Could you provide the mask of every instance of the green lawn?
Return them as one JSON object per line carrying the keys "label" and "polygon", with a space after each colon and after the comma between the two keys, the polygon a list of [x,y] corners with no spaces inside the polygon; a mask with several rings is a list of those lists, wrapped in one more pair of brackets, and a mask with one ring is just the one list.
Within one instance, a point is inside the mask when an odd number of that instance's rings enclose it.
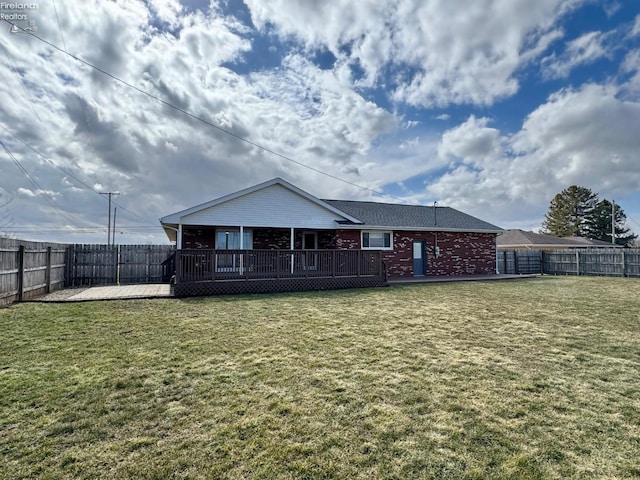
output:
{"label": "green lawn", "polygon": [[414,285],[381,289],[177,300],[152,300],[63,304],[19,304],[0,310],[0,478],[263,478],[330,478],[361,479],[392,478],[639,478],[640,470],[640,279],[546,277],[523,281]]}

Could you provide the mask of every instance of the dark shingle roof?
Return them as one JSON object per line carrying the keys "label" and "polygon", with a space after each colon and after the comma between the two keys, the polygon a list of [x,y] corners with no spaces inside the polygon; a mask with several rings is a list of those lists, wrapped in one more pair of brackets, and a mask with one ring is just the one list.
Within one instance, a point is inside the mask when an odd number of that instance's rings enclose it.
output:
{"label": "dark shingle roof", "polygon": [[599,246],[606,247],[614,246],[610,243],[583,237],[557,237],[545,234],[536,233],[531,231],[524,231],[519,229],[505,230],[505,232],[497,237],[497,244],[499,247],[516,246],[557,246],[560,248],[583,247],[595,247]]}
{"label": "dark shingle roof", "polygon": [[363,222],[365,226],[378,227],[438,230],[485,231],[497,232],[502,230],[501,228],[449,207],[420,206],[357,201],[335,200],[323,200],[323,201],[353,217],[357,218]]}

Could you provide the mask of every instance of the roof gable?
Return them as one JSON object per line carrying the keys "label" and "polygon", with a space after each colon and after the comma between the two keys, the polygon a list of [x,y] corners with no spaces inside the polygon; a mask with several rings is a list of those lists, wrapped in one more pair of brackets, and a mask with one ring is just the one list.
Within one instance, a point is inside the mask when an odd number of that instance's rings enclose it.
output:
{"label": "roof gable", "polygon": [[337,221],[345,221],[353,223],[361,223],[358,219],[347,214],[279,178],[269,181],[210,201],[161,218],[161,224],[172,224],[209,225],[268,227],[327,228],[334,228]]}

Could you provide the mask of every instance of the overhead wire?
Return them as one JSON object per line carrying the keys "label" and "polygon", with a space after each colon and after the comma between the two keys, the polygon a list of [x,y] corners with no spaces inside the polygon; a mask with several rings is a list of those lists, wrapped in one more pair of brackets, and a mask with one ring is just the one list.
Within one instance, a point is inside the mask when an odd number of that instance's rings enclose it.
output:
{"label": "overhead wire", "polygon": [[[13,62],[5,45],[0,43],[7,58],[10,68],[17,78],[27,101],[28,101],[35,116],[49,139],[51,139],[50,133],[45,123],[40,117],[31,98],[28,93],[23,80]],[[98,195],[101,195],[95,189],[49,159],[17,135],[0,124],[0,128],[4,130],[26,146],[50,164],[72,178],[82,186],[92,191]],[[92,145],[94,151],[96,150],[90,125],[86,117],[86,109],[79,97],[77,97],[89,135],[89,139]],[[54,0],[53,4],[57,23],[61,39],[66,50],[66,44],[62,30],[56,6]],[[145,219],[125,207],[114,201],[115,206],[141,220],[144,221]],[[68,61],[69,68],[71,69],[71,63]]]}
{"label": "overhead wire", "polygon": [[24,29],[18,25],[3,17],[5,22],[44,43],[58,51],[126,86],[166,106],[215,129],[238,140],[284,160],[336,180],[374,194],[395,199],[405,203],[410,203],[405,199],[358,184],[324,171],[312,166],[296,160],[292,158],[235,133],[171,103],[166,101],[159,97],[126,81],[111,73],[67,51],[66,48],[62,48],[30,31]]}
{"label": "overhead wire", "polygon": [[[74,180],[80,185],[86,188],[102,198],[104,198],[99,192],[82,180],[66,169],[57,164],[47,157],[26,141],[2,125],[0,123],[0,127],[6,132],[22,143],[28,148],[54,167],[58,169]],[[146,219],[112,200],[112,203],[118,207],[118,208],[123,210],[142,221],[146,221]]]}
{"label": "overhead wire", "polygon": [[0,143],[12,161],[20,171],[28,180],[35,189],[37,193],[40,193],[50,206],[54,208],[59,215],[69,222],[77,225],[83,223],[87,223],[81,221],[74,217],[72,213],[67,211],[56,202],[55,200],[26,169],[18,159],[13,154],[1,139]]}
{"label": "overhead wire", "polygon": [[[93,151],[97,152],[93,136],[93,132],[88,120],[86,108],[84,103],[78,94],[76,98],[82,112],[82,117],[87,128],[88,135]],[[55,0],[52,0],[52,4],[54,9],[57,25],[60,36],[64,49],[67,50],[66,42],[64,36],[62,28],[57,9]],[[70,72],[72,71],[72,66],[69,57],[66,57]]]}
{"label": "overhead wire", "polygon": [[[50,160],[25,141],[12,132],[0,125],[4,130],[32,150],[42,158],[49,163],[62,171],[67,175],[75,180],[81,185],[99,195],[101,195],[95,189],[76,177],[70,172],[64,169]],[[10,64],[11,69],[17,76],[26,98],[30,104],[35,115],[48,137],[51,138],[51,136],[46,125],[39,116],[31,98],[28,94],[21,77],[14,66],[6,47],[2,45],[4,51]],[[82,111],[82,116],[87,128],[89,135],[89,140],[94,151],[96,150],[92,129],[88,121],[85,106],[79,96],[76,96],[80,107]],[[62,29],[55,1],[53,0],[53,4],[57,25],[64,48],[66,51],[66,43]],[[144,221],[145,219],[116,202],[112,201],[115,206],[139,219]],[[71,64],[67,57],[69,69],[71,70]]]}
{"label": "overhead wire", "polygon": [[28,93],[22,77],[18,71],[17,67],[14,64],[7,48],[3,43],[0,43],[7,59],[10,68],[17,78],[26,99],[30,105],[33,113],[36,118],[41,125],[47,136],[50,138],[50,135],[47,127],[40,117],[31,97]]}

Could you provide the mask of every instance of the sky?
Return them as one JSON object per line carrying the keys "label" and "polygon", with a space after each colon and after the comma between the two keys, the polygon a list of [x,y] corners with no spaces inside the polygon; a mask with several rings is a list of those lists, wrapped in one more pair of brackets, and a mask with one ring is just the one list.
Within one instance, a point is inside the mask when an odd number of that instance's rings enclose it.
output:
{"label": "sky", "polygon": [[554,195],[572,184],[586,187],[623,207],[631,230],[640,232],[640,3],[635,0],[336,0],[329,2],[313,0],[120,0],[44,0],[0,8],[0,234],[25,239],[74,243],[106,243],[109,209],[105,192],[115,192],[116,243],[168,243],[158,218],[279,176],[317,197],[450,206],[499,226],[538,231]]}

